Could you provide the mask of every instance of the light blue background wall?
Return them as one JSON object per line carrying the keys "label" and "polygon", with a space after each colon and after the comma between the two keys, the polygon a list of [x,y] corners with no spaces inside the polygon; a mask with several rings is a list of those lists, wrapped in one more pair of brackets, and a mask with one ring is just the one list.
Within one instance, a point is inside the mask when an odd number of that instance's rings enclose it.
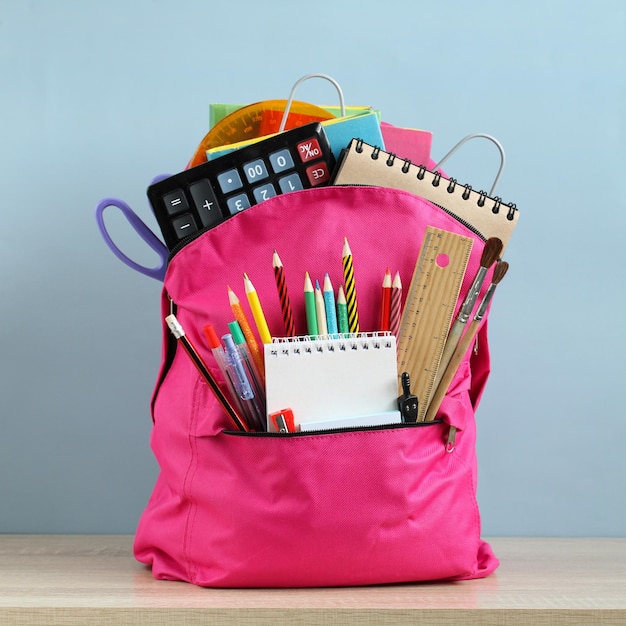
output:
{"label": "light blue background wall", "polygon": [[[158,471],[149,449],[149,398],[160,358],[159,284],[126,268],[111,255],[97,233],[92,210],[99,199],[110,194],[126,199],[155,230],[144,189],[156,173],[180,171],[207,129],[209,102],[245,102],[286,97],[291,86],[302,74],[325,72],[341,82],[348,103],[375,106],[394,124],[427,128],[434,133],[433,154],[437,159],[466,134],[485,131],[498,137],[507,151],[507,166],[497,192],[520,207],[521,219],[506,257],[512,266],[495,299],[490,325],[494,369],[479,412],[480,503],[485,535],[625,535],[626,418],[624,389],[625,233],[626,6],[623,1],[431,2],[411,0],[380,3],[318,0],[309,4],[276,0],[223,3],[185,0],[41,1],[2,0],[0,18],[0,532],[132,533]],[[449,173],[477,188],[488,187],[497,164],[496,151],[480,140],[446,165]],[[320,81],[302,86],[299,98],[316,102],[333,101],[333,89]],[[147,259],[138,241],[125,232],[119,235],[131,254]]]}

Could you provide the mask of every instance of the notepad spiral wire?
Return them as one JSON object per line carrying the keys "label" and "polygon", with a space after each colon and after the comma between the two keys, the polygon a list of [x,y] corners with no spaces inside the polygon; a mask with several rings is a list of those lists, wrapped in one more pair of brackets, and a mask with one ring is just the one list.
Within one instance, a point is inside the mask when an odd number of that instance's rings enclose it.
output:
{"label": "notepad spiral wire", "polygon": [[291,338],[276,338],[265,347],[267,415],[286,408],[292,409],[297,423],[303,428],[305,424],[368,416],[396,410],[397,384],[396,351],[396,337],[387,332],[364,332],[345,335],[302,336]]}
{"label": "notepad spiral wire", "polygon": [[[386,165],[390,167],[394,166],[396,160],[402,161],[402,166],[400,170],[403,174],[413,173],[413,168],[417,169],[416,176],[418,180],[422,181],[426,180],[428,174],[428,182],[435,188],[440,186],[442,179],[447,186],[446,191],[450,194],[454,194],[458,187],[462,192],[461,198],[466,201],[473,199],[478,207],[484,207],[488,199],[494,203],[490,210],[497,216],[504,205],[507,210],[506,218],[510,221],[515,220],[517,208],[515,203],[503,203],[502,197],[496,196],[491,197],[488,193],[482,190],[478,191],[474,190],[471,185],[458,183],[455,178],[445,178],[439,171],[430,171],[426,166],[417,164],[402,158],[393,153],[384,152],[379,146],[369,146],[372,148],[371,159],[377,161],[382,153],[386,159]],[[364,146],[368,146],[363,140],[356,139],[355,152],[360,153],[364,152]]]}
{"label": "notepad spiral wire", "polygon": [[320,352],[327,351],[331,352],[352,350],[392,348],[396,338],[388,332],[360,332],[358,333],[347,333],[327,335],[304,335],[293,337],[274,337],[268,351],[269,358],[281,355],[292,355],[306,354],[315,351]]}

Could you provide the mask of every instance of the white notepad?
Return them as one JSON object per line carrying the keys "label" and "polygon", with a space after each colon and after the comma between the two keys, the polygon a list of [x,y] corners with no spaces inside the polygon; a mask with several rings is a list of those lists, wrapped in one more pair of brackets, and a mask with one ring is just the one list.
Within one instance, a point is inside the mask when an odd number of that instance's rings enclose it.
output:
{"label": "white notepad", "polygon": [[[397,390],[396,339],[392,334],[362,333],[338,338],[325,337],[321,338],[301,337],[275,340],[265,346],[266,396],[268,414],[288,408],[293,409],[295,425],[328,420],[339,420],[384,413],[397,410]],[[268,419],[268,430],[274,430],[273,424]]]}

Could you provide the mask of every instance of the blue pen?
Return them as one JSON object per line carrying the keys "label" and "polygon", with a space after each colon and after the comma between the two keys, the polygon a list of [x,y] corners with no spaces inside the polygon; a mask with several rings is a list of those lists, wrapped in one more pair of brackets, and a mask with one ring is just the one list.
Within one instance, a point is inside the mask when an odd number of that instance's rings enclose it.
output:
{"label": "blue pen", "polygon": [[264,416],[261,408],[258,404],[258,398],[256,397],[242,361],[241,355],[234,342],[232,335],[229,333],[222,337],[225,353],[227,366],[229,367],[237,393],[241,399],[246,413],[259,430],[264,430]]}
{"label": "blue pen", "polygon": [[328,335],[337,337],[338,332],[337,312],[336,309],[333,287],[328,273],[326,273],[324,280],[324,286],[323,295],[325,307]]}
{"label": "blue pen", "polygon": [[264,386],[261,377],[255,364],[248,346],[247,346],[244,334],[239,323],[235,320],[228,324],[233,340],[241,357],[242,362],[249,380],[253,384],[253,388],[256,395],[264,402]]}

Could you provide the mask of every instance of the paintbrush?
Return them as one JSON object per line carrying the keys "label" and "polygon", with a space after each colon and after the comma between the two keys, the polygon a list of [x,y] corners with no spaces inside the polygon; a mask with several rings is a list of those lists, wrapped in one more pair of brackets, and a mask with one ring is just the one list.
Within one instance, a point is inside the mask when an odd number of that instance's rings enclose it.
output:
{"label": "paintbrush", "polygon": [[463,359],[471,345],[474,341],[481,322],[487,310],[495,292],[496,287],[508,271],[509,265],[506,261],[499,261],[494,270],[492,280],[478,309],[461,340],[458,343],[445,370],[442,375],[441,379],[431,400],[425,416],[425,421],[433,421],[444,397]]}
{"label": "paintbrush", "polygon": [[488,271],[498,258],[502,251],[503,243],[499,238],[494,237],[486,240],[480,261],[480,265],[473,282],[468,292],[465,300],[459,311],[459,313],[448,334],[433,386],[433,390],[437,388],[454,352],[472,312]]}

